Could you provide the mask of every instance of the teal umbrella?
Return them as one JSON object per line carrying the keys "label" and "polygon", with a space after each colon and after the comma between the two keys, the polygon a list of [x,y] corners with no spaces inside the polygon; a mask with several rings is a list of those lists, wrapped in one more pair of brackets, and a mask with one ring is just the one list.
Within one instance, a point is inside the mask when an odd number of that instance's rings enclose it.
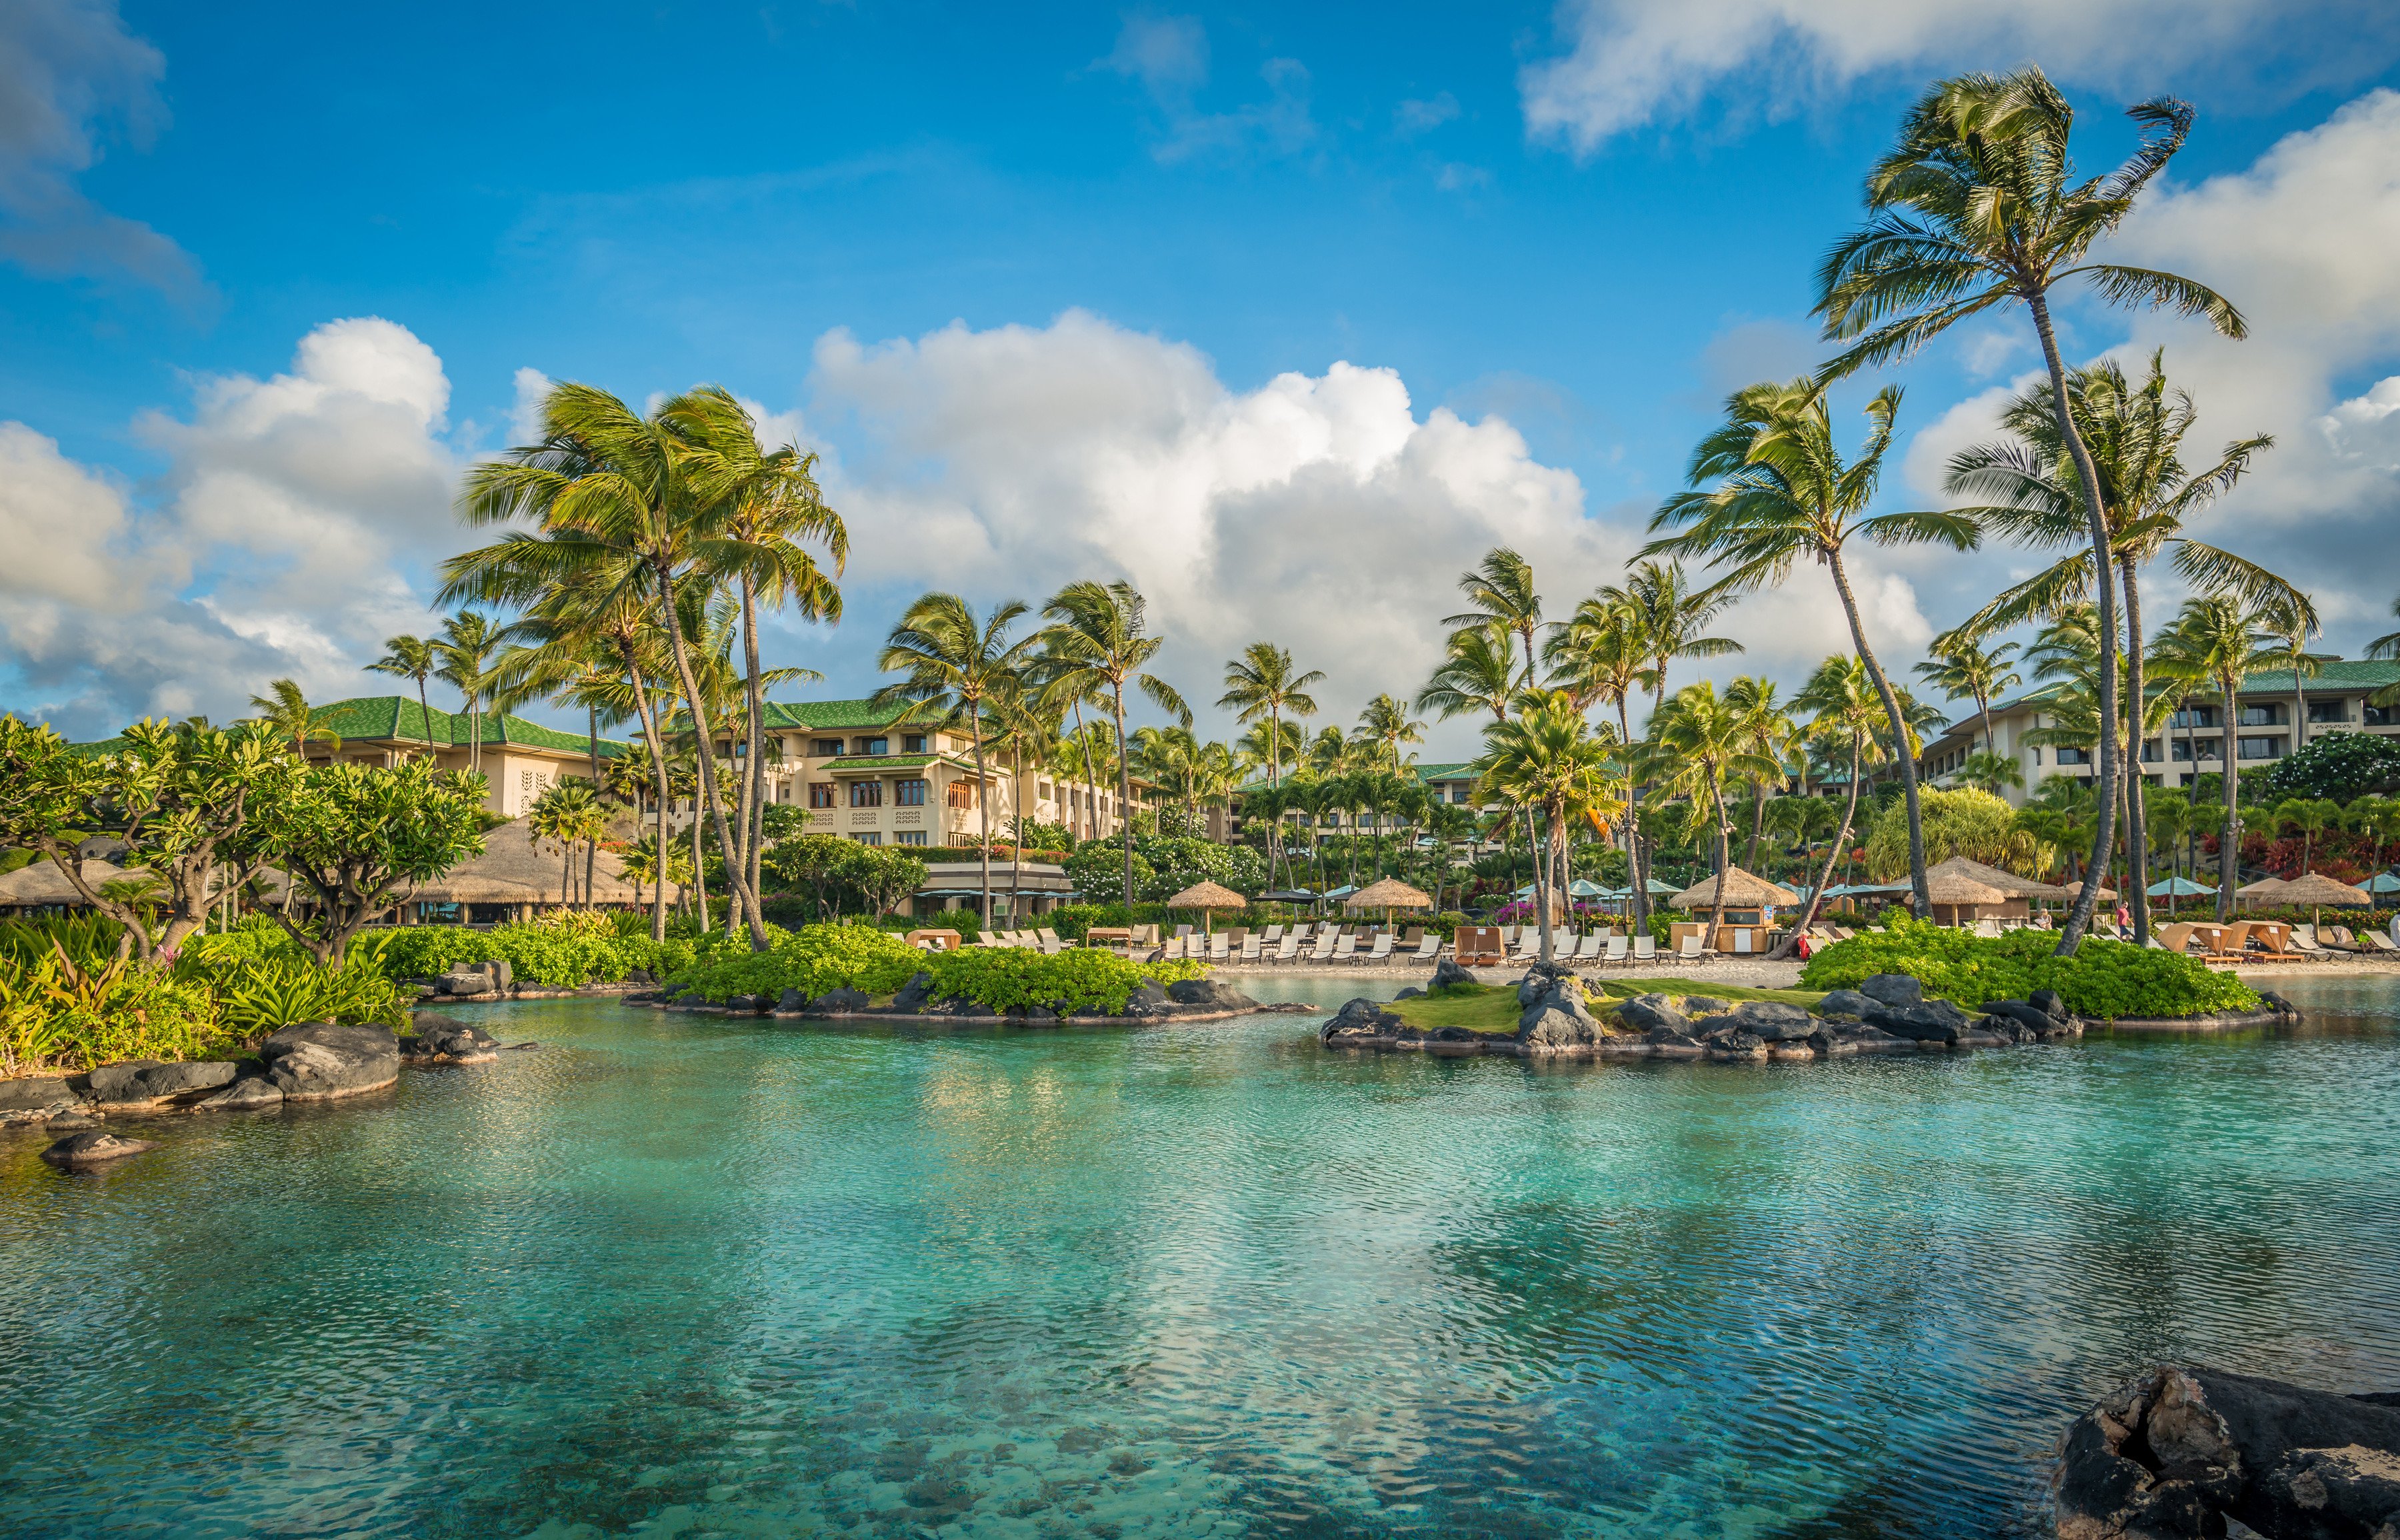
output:
{"label": "teal umbrella", "polygon": [[[2207,896],[2217,890],[2178,876],[2151,885],[2146,892],[2151,897]],[[2400,881],[2395,881],[2394,886],[2400,888]]]}
{"label": "teal umbrella", "polygon": [[1587,879],[1575,879],[1570,883],[1567,892],[1571,896],[1582,898],[1609,896],[1610,891]]}
{"label": "teal umbrella", "polygon": [[2367,892],[2375,893],[2400,893],[2400,876],[2387,872],[2379,874],[2367,882],[2361,884]]}

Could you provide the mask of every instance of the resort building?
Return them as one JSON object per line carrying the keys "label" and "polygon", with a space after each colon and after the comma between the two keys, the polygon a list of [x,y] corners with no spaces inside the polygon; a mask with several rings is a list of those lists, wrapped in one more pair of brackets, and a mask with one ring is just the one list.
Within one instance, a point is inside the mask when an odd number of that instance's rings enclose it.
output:
{"label": "resort building", "polygon": [[[2290,670],[2251,674],[2238,695],[2230,735],[2239,770],[2269,765],[2312,741],[2341,731],[2400,736],[2400,706],[2376,706],[2368,697],[2400,683],[2400,661],[2334,661],[2296,688]],[[2015,762],[2025,784],[2002,788],[2011,803],[2021,806],[2046,778],[2064,775],[2089,781],[2095,772],[2096,753],[2092,749],[2026,743],[2027,735],[2056,724],[2047,708],[2064,687],[2051,686],[1995,704],[1991,713],[1991,750]],[[2161,729],[2148,736],[2139,754],[2141,772],[2151,785],[2177,788],[2224,769],[2228,730],[2220,698],[2214,691],[2192,694]],[[1937,783],[1958,772],[1970,755],[1984,751],[1982,717],[1970,713],[1925,744],[1921,772]]]}

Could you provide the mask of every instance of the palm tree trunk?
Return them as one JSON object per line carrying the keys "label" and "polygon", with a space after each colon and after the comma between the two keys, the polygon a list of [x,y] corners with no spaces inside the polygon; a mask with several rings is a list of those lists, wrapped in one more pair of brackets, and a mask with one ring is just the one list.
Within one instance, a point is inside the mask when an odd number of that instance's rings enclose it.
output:
{"label": "palm tree trunk", "polygon": [[[1281,742],[1278,705],[1270,702],[1270,729],[1269,761],[1271,796],[1279,798]],[[1271,890],[1278,887],[1277,875],[1279,868],[1279,835],[1282,814],[1278,799],[1275,816],[1267,831],[1269,870],[1268,884]]]}
{"label": "palm tree trunk", "polygon": [[654,848],[658,862],[657,883],[652,901],[652,940],[663,942],[665,932],[665,885],[668,851],[666,822],[668,782],[666,763],[639,667],[629,642],[620,644],[631,684],[636,712],[651,763],[657,796]]}
{"label": "palm tree trunk", "polygon": [[1900,769],[1905,805],[1915,916],[1929,921],[1932,917],[1922,825],[1922,811],[1914,756],[1910,749],[1908,730],[1896,694],[1864,636],[1857,603],[1838,552],[1825,555],[1851,631],[1857,654],[1868,672],[1886,708],[1892,735],[1893,758]]}
{"label": "palm tree trunk", "polygon": [[427,690],[427,675],[420,674],[415,676],[419,690],[420,700],[421,722],[429,756],[431,753],[432,745],[430,701]]}
{"label": "palm tree trunk", "polygon": [[975,746],[975,762],[976,768],[982,898],[982,920],[987,927],[993,925],[990,860],[990,801],[989,782],[985,771],[986,760],[985,745],[980,730],[979,698],[969,696],[970,734]]}
{"label": "palm tree trunk", "polygon": [[2120,564],[2129,644],[2127,690],[2131,704],[2127,793],[2129,869],[2133,875],[2130,899],[2135,945],[2146,944],[2151,933],[2148,899],[2148,855],[2146,785],[2141,769],[2147,740],[2146,667],[2136,572],[2132,561]]}
{"label": "palm tree trunk", "polygon": [[2236,686],[2229,679],[2220,681],[2224,719],[2221,730],[2223,767],[2221,781],[2222,820],[2220,837],[2219,887],[2216,917],[2220,924],[2231,921],[2238,872],[2237,809],[2238,777],[2235,769],[2236,738],[2235,733]]}
{"label": "palm tree trunk", "polygon": [[1133,854],[1130,810],[1130,784],[1122,678],[1111,681],[1120,802],[1118,811],[1121,839],[1124,903],[1126,909],[1126,923],[1129,932],[1133,924]]}
{"label": "palm tree trunk", "polygon": [[1085,828],[1084,838],[1098,838],[1096,797],[1098,790],[1097,772],[1091,754],[1089,740],[1084,732],[1081,714],[1081,702],[1079,699],[1071,703],[1076,724],[1076,736],[1082,751],[1086,775],[1084,789],[1086,805],[1083,811]]}
{"label": "palm tree trunk", "polygon": [[1553,961],[1555,951],[1554,931],[1548,882],[1549,859],[1558,838],[1557,810],[1546,807],[1544,811],[1544,833],[1540,855],[1535,864],[1536,902],[1539,906],[1540,947],[1541,961],[1546,964]]}
{"label": "palm tree trunk", "polygon": [[1725,905],[1726,877],[1729,861],[1729,824],[1725,812],[1722,782],[1711,770],[1710,789],[1711,805],[1715,817],[1717,851],[1717,867],[1710,932],[1706,945],[1712,947],[1716,943],[1717,933],[1722,927]]}
{"label": "palm tree trunk", "polygon": [[672,653],[692,716],[695,731],[701,795],[707,805],[727,866],[727,877],[734,906],[745,915],[755,951],[763,952],[770,947],[754,901],[744,891],[745,874],[717,792],[713,759],[713,738],[681,629],[672,575],[662,562],[653,562],[653,570],[661,588],[661,606]]}
{"label": "palm tree trunk", "polygon": [[[754,904],[757,902],[762,871],[763,811],[766,787],[764,770],[764,707],[760,657],[756,633],[757,620],[754,588],[746,573],[740,580],[745,661],[745,696],[748,711],[747,729],[748,788],[745,799],[748,809],[743,835],[745,885]],[[763,932],[763,912],[758,918]]]}
{"label": "palm tree trunk", "polygon": [[[2097,606],[2098,634],[2108,641],[2099,651],[2095,715],[2111,729],[2101,735],[2097,768],[2097,823],[2093,844],[2093,865],[2104,870],[2114,841],[2114,789],[2122,769],[2115,754],[2118,699],[2116,586],[2111,574],[2114,559],[2096,469],[2074,422],[2067,397],[2066,374],[2044,294],[2036,292],[2025,296],[2035,322],[2050,378],[2055,423],[2075,464],[2085,499],[2094,566],[2093,576]],[[2073,955],[2089,927],[2096,898],[2096,884],[2088,880],[2070,909],[2056,949],[2058,956]]]}
{"label": "palm tree trunk", "polygon": [[1823,866],[1811,889],[1807,906],[1801,919],[1770,956],[1770,960],[1780,960],[1789,955],[1819,914],[1826,887],[1830,884],[1834,866],[1843,854],[1857,805],[1861,767],[1862,744],[1855,736],[1852,740],[1851,765],[1844,814]]}

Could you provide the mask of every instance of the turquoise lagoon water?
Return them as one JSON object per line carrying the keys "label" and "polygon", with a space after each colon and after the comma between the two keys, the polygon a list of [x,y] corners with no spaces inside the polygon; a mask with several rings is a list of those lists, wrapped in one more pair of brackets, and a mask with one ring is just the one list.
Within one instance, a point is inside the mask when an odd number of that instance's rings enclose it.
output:
{"label": "turquoise lagoon water", "polygon": [[1363,1536],[1886,1537],[2039,1533],[2047,1455],[2066,1419],[2139,1361],[2174,1355],[2348,1389],[2400,1383],[2400,989],[2326,979],[2300,1033],[2225,1040],[2097,1039],[2080,1046],[1809,1066],[1564,1067],[1321,1052],[1306,1016],[1149,1031],[796,1030],[573,1002],[489,1008],[488,1025],[544,1045],[480,1069],[418,1073],[368,1104],[158,1124],[160,1148],[111,1171],[64,1176],[37,1163],[38,1137],[0,1139],[0,1532],[51,1536]]}

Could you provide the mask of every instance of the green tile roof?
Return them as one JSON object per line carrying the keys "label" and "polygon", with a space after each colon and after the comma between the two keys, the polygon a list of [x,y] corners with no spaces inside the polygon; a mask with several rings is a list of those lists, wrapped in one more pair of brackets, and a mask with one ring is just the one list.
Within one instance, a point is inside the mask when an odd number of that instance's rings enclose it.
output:
{"label": "green tile roof", "polygon": [[891,770],[917,769],[937,762],[957,764],[947,756],[923,755],[920,756],[848,756],[831,759],[820,768],[826,770]]}
{"label": "green tile roof", "polygon": [[[443,745],[470,743],[474,739],[477,723],[466,714],[434,710],[428,714],[413,697],[389,696],[346,700],[319,708],[320,720],[346,741],[393,741]],[[486,713],[480,718],[481,741],[486,745],[536,747],[580,755],[589,753],[589,741],[584,734],[563,732],[508,714]],[[605,759],[632,752],[630,745],[605,737],[599,740],[599,753]]]}
{"label": "green tile roof", "polygon": [[[2380,688],[2400,682],[2400,661],[2366,660],[2332,661],[2304,682],[2306,689],[2312,691]],[[2286,669],[2256,673],[2245,677],[2243,693],[2272,693],[2290,694],[2294,688],[2293,672]]]}
{"label": "green tile roof", "polygon": [[763,715],[767,729],[798,729],[827,730],[866,728],[880,729],[893,726],[907,708],[902,705],[878,706],[867,699],[803,702],[768,702]]}
{"label": "green tile roof", "polygon": [[1466,778],[1471,767],[1467,761],[1432,764],[1420,764],[1412,767],[1420,778],[1426,781]]}

